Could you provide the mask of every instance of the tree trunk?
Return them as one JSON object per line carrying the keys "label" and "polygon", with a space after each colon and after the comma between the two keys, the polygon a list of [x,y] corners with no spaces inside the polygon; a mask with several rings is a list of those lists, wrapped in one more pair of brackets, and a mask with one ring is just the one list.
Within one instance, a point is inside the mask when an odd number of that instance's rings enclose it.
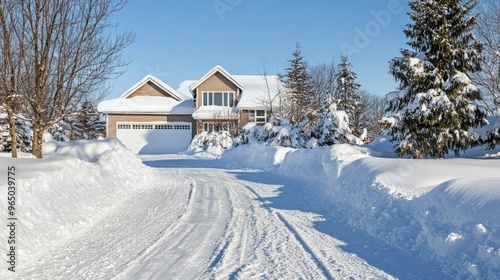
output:
{"label": "tree trunk", "polygon": [[10,128],[9,130],[11,139],[12,157],[13,158],[17,158],[17,137],[15,127],[15,122],[14,113],[10,105],[7,106],[8,120]]}
{"label": "tree trunk", "polygon": [[33,137],[32,150],[32,154],[37,158],[42,158],[42,149],[43,135],[43,131],[45,131],[38,126],[34,126]]}

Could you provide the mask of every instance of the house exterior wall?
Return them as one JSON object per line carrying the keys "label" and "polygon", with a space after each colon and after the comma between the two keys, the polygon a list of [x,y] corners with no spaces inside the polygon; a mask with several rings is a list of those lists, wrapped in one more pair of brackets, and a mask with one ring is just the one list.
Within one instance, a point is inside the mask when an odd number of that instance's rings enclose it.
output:
{"label": "house exterior wall", "polygon": [[132,98],[138,96],[153,96],[170,97],[177,100],[178,99],[174,97],[157,86],[153,83],[152,82],[148,82],[142,86],[135,91],[130,95],[126,98]]}
{"label": "house exterior wall", "polygon": [[203,94],[202,96],[203,91],[231,91],[235,92],[235,106],[239,98],[238,94],[239,92],[238,87],[217,71],[215,74],[210,77],[205,81],[197,87],[196,108],[202,107],[203,98]]}
{"label": "house exterior wall", "polygon": [[107,123],[107,129],[108,134],[107,137],[116,137],[117,134],[116,129],[116,124],[119,122],[190,122],[192,125],[192,137],[196,136],[196,122],[191,115],[134,115],[112,114],[108,114]]}

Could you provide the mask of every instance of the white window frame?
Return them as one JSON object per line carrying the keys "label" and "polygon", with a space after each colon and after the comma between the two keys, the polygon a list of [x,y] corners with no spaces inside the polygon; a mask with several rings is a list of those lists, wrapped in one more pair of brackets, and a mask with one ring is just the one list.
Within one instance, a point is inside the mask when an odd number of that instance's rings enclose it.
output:
{"label": "white window frame", "polygon": [[203,122],[202,125],[203,127],[203,131],[206,131],[208,133],[213,132],[214,128],[214,123],[212,122]]}
{"label": "white window frame", "polygon": [[[265,124],[268,120],[268,111],[266,110],[254,109],[256,110],[250,110],[248,111],[249,117],[249,122],[253,122],[259,124]],[[263,116],[258,116],[258,114],[256,113],[260,112],[260,114],[263,110],[264,114]]]}
{"label": "white window frame", "polygon": [[[203,91],[202,94],[202,106],[215,106],[230,107],[234,107],[235,105],[235,92],[233,91]],[[221,105],[215,105],[215,95],[217,94],[221,94]]]}

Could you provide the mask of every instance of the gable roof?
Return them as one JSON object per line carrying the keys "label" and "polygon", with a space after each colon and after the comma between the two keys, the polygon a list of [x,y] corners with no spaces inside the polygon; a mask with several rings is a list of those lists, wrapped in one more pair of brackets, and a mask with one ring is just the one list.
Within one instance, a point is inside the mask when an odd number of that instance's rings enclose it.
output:
{"label": "gable roof", "polygon": [[243,90],[243,86],[228,73],[224,68],[219,65],[217,65],[208,72],[200,79],[193,83],[189,88],[191,91],[195,89],[199,86],[209,78],[218,72],[221,74],[235,85],[241,90]]}
{"label": "gable roof", "polygon": [[175,100],[179,101],[183,101],[192,98],[188,96],[185,96],[174,89],[159,79],[155,77],[152,75],[148,74],[138,82],[131,87],[120,96],[120,98],[127,98],[140,88],[149,82],[150,82],[157,86],[172,96]]}

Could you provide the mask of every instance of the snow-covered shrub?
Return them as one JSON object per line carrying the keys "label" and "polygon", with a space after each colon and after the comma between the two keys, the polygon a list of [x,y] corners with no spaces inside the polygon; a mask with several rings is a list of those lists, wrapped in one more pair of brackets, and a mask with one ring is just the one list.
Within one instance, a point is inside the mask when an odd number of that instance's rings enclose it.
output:
{"label": "snow-covered shrub", "polygon": [[194,137],[189,146],[187,150],[200,151],[206,151],[210,153],[215,154],[221,155],[225,150],[232,148],[233,144],[233,140],[230,134],[226,131],[212,132],[208,132],[204,131]]}
{"label": "snow-covered shrub", "polygon": [[262,142],[270,146],[279,146],[295,148],[304,148],[310,137],[306,129],[307,121],[304,121],[300,123],[292,124],[286,119],[272,119],[263,126],[258,126],[254,123],[250,123],[243,127],[243,134],[235,138],[235,146],[252,143],[253,142]]}
{"label": "snow-covered shrub", "polygon": [[317,124],[310,129],[308,126],[308,121],[292,124],[286,119],[272,119],[263,126],[258,126],[253,123],[250,123],[243,127],[243,134],[235,138],[235,146],[247,144],[255,142],[261,142],[269,146],[278,146],[294,148],[313,148],[319,146],[325,146],[340,143],[347,143],[360,145],[364,143],[357,137],[353,135],[348,123],[349,121],[345,111],[337,111],[334,104],[327,109],[323,109]]}
{"label": "snow-covered shrub", "polygon": [[48,130],[51,135],[52,135],[54,140],[59,142],[63,142],[70,141],[71,130],[71,126],[68,122],[64,121],[60,121],[60,122],[55,124],[51,127]]}

